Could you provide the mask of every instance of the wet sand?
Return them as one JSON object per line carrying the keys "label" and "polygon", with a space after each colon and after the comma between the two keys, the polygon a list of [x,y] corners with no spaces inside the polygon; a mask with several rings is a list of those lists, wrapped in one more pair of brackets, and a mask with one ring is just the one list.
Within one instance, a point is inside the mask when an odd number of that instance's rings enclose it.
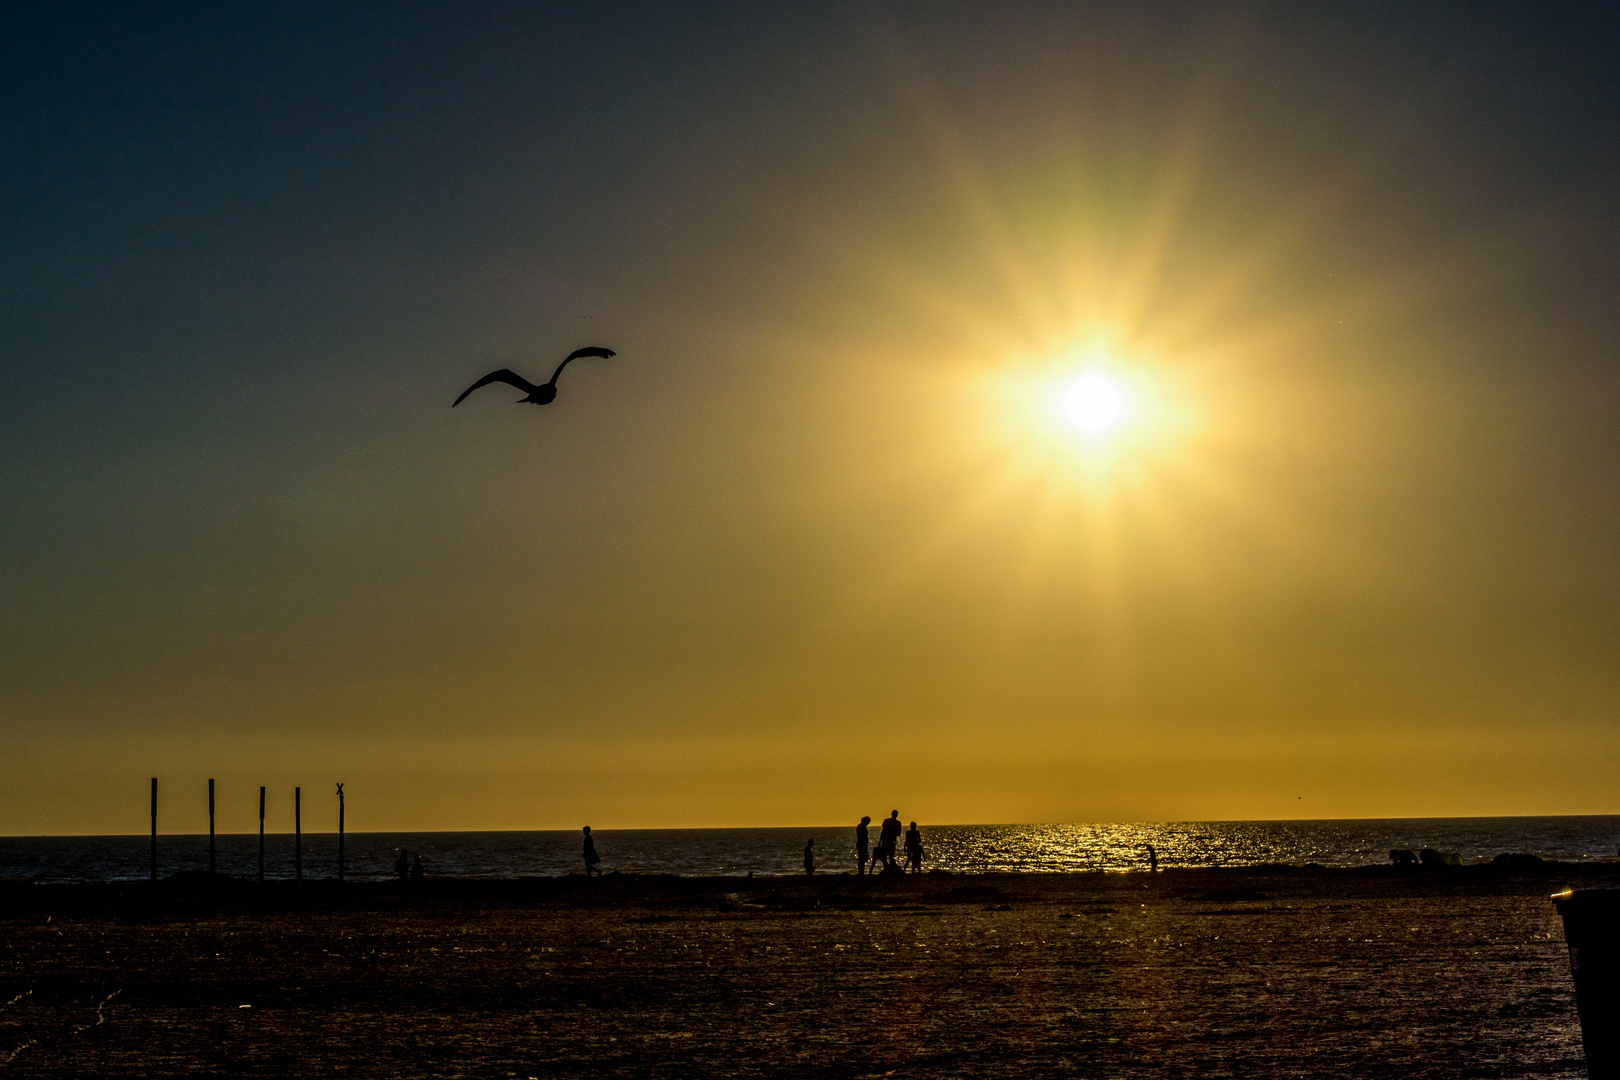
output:
{"label": "wet sand", "polygon": [[1509,873],[1482,866],[1441,873],[1281,868],[1169,870],[1159,874],[929,876],[890,880],[619,877],[377,884],[168,882],[153,886],[0,886],[0,1073],[13,1076],[784,1077],[1285,1077],[1575,1077],[1585,1074],[1562,930],[1548,895],[1564,886],[1620,885],[1620,868],[1548,865]]}

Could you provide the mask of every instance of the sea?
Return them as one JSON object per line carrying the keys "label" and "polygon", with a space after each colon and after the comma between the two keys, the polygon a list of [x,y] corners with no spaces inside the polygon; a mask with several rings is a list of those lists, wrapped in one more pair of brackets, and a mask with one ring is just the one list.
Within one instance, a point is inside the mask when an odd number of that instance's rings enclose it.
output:
{"label": "sea", "polygon": [[[923,826],[924,868],[964,872],[1117,872],[1146,869],[1150,844],[1161,867],[1284,864],[1341,867],[1387,863],[1390,850],[1433,848],[1475,864],[1505,853],[1527,853],[1559,861],[1620,861],[1620,816],[961,825]],[[803,875],[804,843],[813,839],[818,872],[854,872],[854,823],[841,827],[592,830],[605,872],[699,876]],[[489,879],[558,876],[583,872],[581,833],[568,831],[349,833],[342,838],[344,877],[355,880],[390,878],[400,850],[421,858],[427,875]],[[0,837],[0,880],[54,883],[140,881],[150,874],[151,841],[148,835]],[[275,834],[263,836],[263,874],[269,879],[337,877],[340,839],[336,833]],[[209,870],[209,836],[182,834],[156,838],[159,876]],[[219,834],[212,843],[217,873],[255,879],[261,870],[258,834]]]}

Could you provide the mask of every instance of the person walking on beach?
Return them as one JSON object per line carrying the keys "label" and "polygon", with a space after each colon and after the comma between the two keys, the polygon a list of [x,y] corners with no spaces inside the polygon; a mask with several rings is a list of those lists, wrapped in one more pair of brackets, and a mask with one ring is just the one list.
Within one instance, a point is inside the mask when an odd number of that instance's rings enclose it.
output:
{"label": "person walking on beach", "polygon": [[425,876],[425,870],[422,858],[419,854],[414,857],[414,861],[410,870],[410,880],[415,881],[422,880]]}
{"label": "person walking on beach", "polygon": [[813,849],[814,839],[810,838],[805,845],[803,853],[803,860],[805,871],[808,876],[813,876],[815,863]]}
{"label": "person walking on beach", "polygon": [[904,844],[907,858],[907,862],[910,872],[921,873],[921,863],[923,855],[923,847],[917,823],[913,820],[906,835]]}
{"label": "person walking on beach", "polygon": [[866,868],[869,856],[869,834],[868,827],[871,820],[869,816],[863,816],[856,828],[856,844],[858,863],[858,876],[866,874]]}
{"label": "person walking on beach", "polygon": [[408,880],[409,870],[410,866],[407,849],[401,848],[397,859],[394,864],[394,871],[399,881],[403,882]]}
{"label": "person walking on beach", "polygon": [[587,879],[594,872],[597,876],[601,876],[601,872],[598,866],[600,859],[595,847],[590,826],[584,826],[583,831],[584,838],[583,845],[583,856],[586,867]]}
{"label": "person walking on beach", "polygon": [[895,852],[902,830],[898,810],[893,810],[890,817],[882,822],[880,849],[886,868],[896,866]]}
{"label": "person walking on beach", "polygon": [[1147,847],[1148,854],[1150,861],[1150,873],[1157,873],[1157,858],[1155,848],[1150,843]]}

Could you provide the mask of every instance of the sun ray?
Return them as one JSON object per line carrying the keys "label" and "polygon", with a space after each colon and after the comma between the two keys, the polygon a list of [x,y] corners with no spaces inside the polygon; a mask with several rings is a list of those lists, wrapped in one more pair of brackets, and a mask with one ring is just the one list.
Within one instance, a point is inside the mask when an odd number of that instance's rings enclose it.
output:
{"label": "sun ray", "polygon": [[[1125,205],[1077,196],[1060,205],[1027,204],[974,154],[937,94],[916,78],[908,89],[993,288],[961,270],[855,246],[872,286],[930,330],[908,356],[853,354],[865,372],[884,370],[921,419],[902,452],[857,470],[860,499],[894,502],[924,489],[940,493],[925,515],[897,523],[891,544],[850,587],[836,619],[876,618],[947,575],[963,560],[993,556],[1006,642],[1068,602],[1080,604],[1105,641],[1126,649],[1132,592],[1149,579],[1176,590],[1192,611],[1216,622],[1226,598],[1222,567],[1239,553],[1266,550],[1281,564],[1363,575],[1373,560],[1275,490],[1275,462],[1290,453],[1316,454],[1335,390],[1320,360],[1340,349],[1347,318],[1362,326],[1411,308],[1467,269],[1424,265],[1378,276],[1300,280],[1297,271],[1359,190],[1354,174],[1329,175],[1271,207],[1257,229],[1210,229],[1201,168],[1205,128],[1214,123],[1216,95],[1196,93],[1171,128],[1148,194]],[[1079,425],[1064,421],[1064,394],[1092,376],[1115,388],[1117,401],[1092,381]],[[1072,161],[1067,192],[1085,192],[1089,165]],[[1017,225],[1042,218],[1051,224],[1044,233]]]}

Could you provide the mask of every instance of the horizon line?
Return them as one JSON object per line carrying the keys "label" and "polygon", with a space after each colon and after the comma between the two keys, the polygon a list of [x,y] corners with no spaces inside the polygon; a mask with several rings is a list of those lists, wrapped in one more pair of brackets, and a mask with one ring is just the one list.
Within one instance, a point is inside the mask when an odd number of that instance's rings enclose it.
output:
{"label": "horizon line", "polygon": [[[1591,819],[1620,817],[1620,813],[1449,815],[1292,818],[1239,818],[1017,822],[940,822],[927,824],[927,828],[1026,828],[1083,825],[1139,825],[1143,826],[1394,821],[1482,821],[1528,819]],[[846,822],[834,824],[711,826],[590,826],[593,832],[683,832],[765,830],[795,831],[853,828]],[[529,828],[344,830],[344,836],[389,835],[460,835],[484,833],[534,834],[579,832],[581,825],[558,828]],[[0,839],[89,838],[151,838],[151,831],[103,833],[95,832],[25,833],[0,832]],[[265,830],[264,836],[339,836],[337,829]],[[157,832],[158,837],[209,837],[209,832]],[[214,836],[259,837],[258,831],[240,832],[215,831]]]}

